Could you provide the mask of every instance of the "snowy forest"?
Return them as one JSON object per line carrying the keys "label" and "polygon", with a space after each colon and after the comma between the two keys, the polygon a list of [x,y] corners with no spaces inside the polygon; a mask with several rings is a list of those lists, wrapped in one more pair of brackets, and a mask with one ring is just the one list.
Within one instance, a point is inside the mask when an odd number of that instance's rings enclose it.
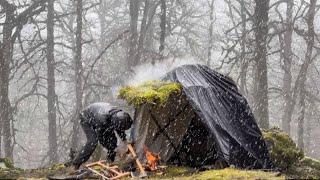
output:
{"label": "snowy forest", "polygon": [[36,168],[50,165],[68,160],[70,149],[77,149],[86,139],[79,124],[79,112],[92,102],[107,102],[115,104],[124,104],[117,98],[119,87],[157,78],[176,66],[184,64],[204,64],[215,70],[232,78],[248,101],[260,128],[267,129],[276,126],[288,133],[307,156],[320,160],[320,3],[316,0],[0,0],[0,157],[10,157],[18,168]]}

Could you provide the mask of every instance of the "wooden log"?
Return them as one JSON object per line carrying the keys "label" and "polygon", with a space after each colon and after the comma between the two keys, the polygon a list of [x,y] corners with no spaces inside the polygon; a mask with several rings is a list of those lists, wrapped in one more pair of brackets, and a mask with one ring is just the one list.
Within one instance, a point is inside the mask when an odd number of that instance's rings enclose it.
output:
{"label": "wooden log", "polygon": [[113,180],[118,179],[125,177],[130,176],[130,172],[125,172],[127,173],[121,173],[118,175],[114,177],[110,178],[109,179],[109,180]]}
{"label": "wooden log", "polygon": [[87,164],[84,166],[88,167],[92,166],[97,165],[100,163],[106,162],[102,160],[103,161],[99,161]]}
{"label": "wooden log", "polygon": [[88,167],[87,167],[89,170],[98,175],[107,180],[111,179],[109,178],[97,171],[92,168]]}
{"label": "wooden log", "polygon": [[142,176],[146,176],[146,173],[140,161],[137,156],[137,155],[134,150],[131,144],[127,144],[129,150],[135,160],[138,167],[140,171],[141,175]]}
{"label": "wooden log", "polygon": [[98,164],[109,171],[111,171],[113,173],[118,175],[120,174],[122,174],[114,169],[119,167],[115,166],[110,167],[105,165],[101,163],[98,163]]}

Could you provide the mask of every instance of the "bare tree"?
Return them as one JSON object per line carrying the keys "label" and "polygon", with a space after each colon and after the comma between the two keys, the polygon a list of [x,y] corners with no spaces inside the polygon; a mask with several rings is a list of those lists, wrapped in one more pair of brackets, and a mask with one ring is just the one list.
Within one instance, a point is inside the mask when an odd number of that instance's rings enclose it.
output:
{"label": "bare tree", "polygon": [[26,9],[21,12],[17,12],[17,7],[5,0],[1,0],[0,4],[5,14],[5,21],[3,25],[3,32],[1,45],[0,50],[0,55],[2,55],[0,58],[0,108],[0,118],[2,126],[3,133],[4,147],[5,157],[13,158],[12,133],[12,116],[11,105],[9,97],[9,85],[10,63],[12,62],[13,50],[13,46],[24,25],[28,22],[28,19],[44,10],[44,4],[47,0],[41,0],[35,1],[31,4]]}
{"label": "bare tree", "polygon": [[314,56],[313,58],[314,40],[315,38],[314,23],[316,4],[317,0],[310,0],[310,3],[306,18],[307,24],[308,29],[306,33],[306,40],[307,48],[306,50],[304,63],[302,65],[299,74],[297,78],[297,83],[299,91],[299,108],[300,106],[298,121],[298,146],[303,149],[304,147],[304,123],[306,107],[306,84],[308,71],[309,67],[314,60],[315,58]]}
{"label": "bare tree", "polygon": [[76,29],[76,47],[75,45],[76,50],[75,59],[74,58],[75,64],[75,75],[76,105],[76,117],[78,117],[74,119],[73,126],[73,133],[71,147],[74,151],[77,147],[79,142],[78,138],[79,134],[79,114],[82,109],[83,86],[83,82],[82,78],[83,74],[82,61],[82,13],[83,9],[82,0],[78,0],[76,3],[76,16],[77,14],[76,21],[77,26]]}
{"label": "bare tree", "polygon": [[48,125],[49,131],[48,141],[49,143],[49,153],[50,163],[54,163],[58,161],[57,154],[57,142],[56,121],[56,106],[55,77],[55,69],[54,48],[54,0],[48,0],[47,24],[47,93],[48,115],[49,127]]}
{"label": "bare tree", "polygon": [[291,69],[293,60],[292,45],[293,22],[292,16],[293,12],[293,7],[294,5],[293,0],[288,0],[286,3],[287,5],[285,27],[284,39],[283,66],[284,73],[283,78],[283,83],[284,105],[284,112],[282,118],[282,126],[283,130],[289,134],[290,134],[291,125],[290,127],[290,125],[293,112],[292,92],[292,88],[291,86],[292,82],[292,78]]}
{"label": "bare tree", "polygon": [[255,0],[254,24],[255,36],[255,47],[256,45],[255,54],[255,68],[254,91],[254,113],[261,128],[269,128],[268,102],[268,83],[267,70],[268,72],[267,65],[267,47],[268,25],[268,18],[269,4],[269,0]]}

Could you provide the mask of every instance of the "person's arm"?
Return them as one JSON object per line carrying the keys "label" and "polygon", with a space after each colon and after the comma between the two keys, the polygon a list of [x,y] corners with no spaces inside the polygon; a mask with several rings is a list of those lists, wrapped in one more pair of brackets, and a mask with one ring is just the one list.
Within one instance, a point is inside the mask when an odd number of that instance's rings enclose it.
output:
{"label": "person's arm", "polygon": [[125,131],[118,130],[116,131],[119,136],[120,137],[122,141],[126,141],[127,139],[126,140],[126,135]]}

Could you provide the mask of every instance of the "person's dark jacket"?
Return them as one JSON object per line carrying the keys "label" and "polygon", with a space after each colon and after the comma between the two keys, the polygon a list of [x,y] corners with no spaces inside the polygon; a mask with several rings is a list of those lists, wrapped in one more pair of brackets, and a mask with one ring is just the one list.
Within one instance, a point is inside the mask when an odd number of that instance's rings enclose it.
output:
{"label": "person's dark jacket", "polygon": [[[100,102],[98,103],[94,103],[85,108],[80,114],[80,123],[85,134],[87,138],[87,141],[73,161],[73,165],[74,165],[78,168],[83,162],[87,161],[96,148],[98,142],[104,147],[108,150],[107,158],[111,161],[114,161],[116,153],[114,151],[117,145],[117,139],[115,133],[116,132],[124,142],[126,138],[125,130],[129,129],[132,123],[130,116],[126,112],[122,112],[122,110],[116,108],[107,103]],[[125,121],[126,125],[120,128],[119,122],[122,120],[116,117],[118,114],[124,115],[129,121]]]}

